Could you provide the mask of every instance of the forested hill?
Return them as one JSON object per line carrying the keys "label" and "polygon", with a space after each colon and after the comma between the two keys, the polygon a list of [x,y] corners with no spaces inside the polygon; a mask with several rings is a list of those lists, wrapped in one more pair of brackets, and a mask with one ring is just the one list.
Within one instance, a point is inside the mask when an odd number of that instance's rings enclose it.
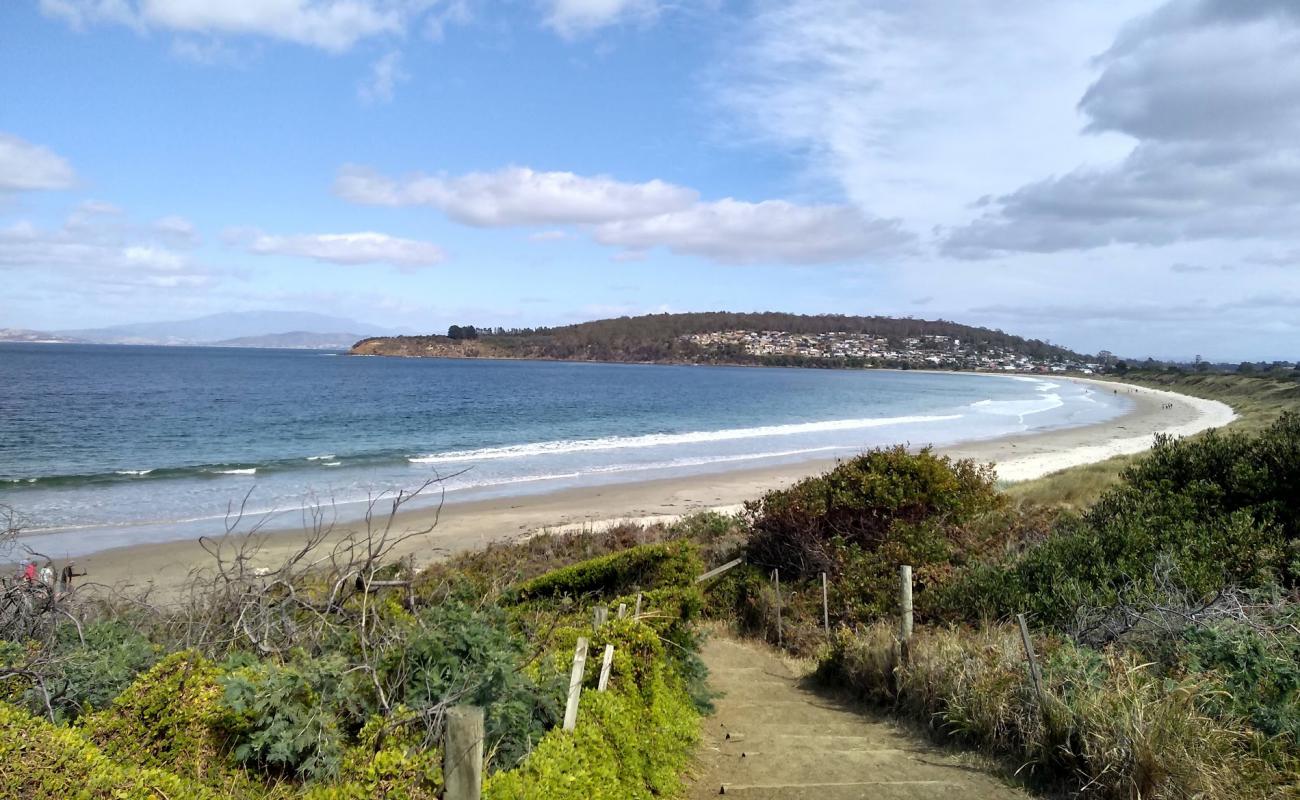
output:
{"label": "forested hill", "polygon": [[872,366],[922,365],[942,355],[950,367],[976,366],[976,358],[1031,359],[1035,362],[1081,362],[1085,357],[1061,347],[993,330],[942,320],[831,315],[800,315],[770,312],[760,313],[703,312],[622,317],[549,328],[502,329],[453,326],[450,335],[379,337],[361,340],[352,349],[352,354],[401,356],[519,358],[607,361]]}

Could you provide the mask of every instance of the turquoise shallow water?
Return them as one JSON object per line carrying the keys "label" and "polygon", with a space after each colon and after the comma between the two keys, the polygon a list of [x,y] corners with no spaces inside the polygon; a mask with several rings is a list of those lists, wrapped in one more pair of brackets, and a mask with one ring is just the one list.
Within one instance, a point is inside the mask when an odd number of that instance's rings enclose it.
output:
{"label": "turquoise shallow water", "polygon": [[831,457],[893,442],[944,444],[1102,421],[1126,411],[1128,400],[1057,378],[1015,378],[988,375],[537,362],[358,358],[314,352],[236,349],[0,344],[0,501],[18,508],[45,546],[70,555],[127,543],[172,539],[219,531],[228,505],[248,495],[252,512],[295,511],[311,497],[333,500],[344,517],[369,493],[413,486],[432,476],[455,474],[445,484],[452,498],[533,492],[571,486]]}

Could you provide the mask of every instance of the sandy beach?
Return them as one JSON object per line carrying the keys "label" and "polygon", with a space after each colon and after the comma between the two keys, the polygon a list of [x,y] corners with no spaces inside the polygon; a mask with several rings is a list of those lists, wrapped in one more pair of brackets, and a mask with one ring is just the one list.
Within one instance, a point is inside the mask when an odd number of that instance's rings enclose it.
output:
{"label": "sandy beach", "polygon": [[[404,541],[396,555],[411,555],[419,566],[451,554],[549,530],[597,530],[627,520],[644,523],[667,522],[700,510],[738,511],[746,501],[832,467],[834,461],[826,459],[795,464],[562,490],[546,494],[457,502],[449,498],[431,532]],[[1132,410],[1105,423],[1060,430],[1023,434],[941,448],[946,455],[995,463],[1000,480],[1007,482],[1027,480],[1066,468],[1148,449],[1155,433],[1184,436],[1229,423],[1236,417],[1226,404],[1163,391],[1103,381],[1072,379],[1096,385],[1095,391],[1128,393],[1134,401]],[[142,589],[151,585],[164,594],[183,582],[192,569],[205,565],[211,559],[193,540],[115,548],[77,559],[95,583]],[[259,560],[274,563],[302,542],[303,531],[286,530],[263,533]],[[433,523],[433,509],[416,509],[399,515],[394,530],[421,530]]]}

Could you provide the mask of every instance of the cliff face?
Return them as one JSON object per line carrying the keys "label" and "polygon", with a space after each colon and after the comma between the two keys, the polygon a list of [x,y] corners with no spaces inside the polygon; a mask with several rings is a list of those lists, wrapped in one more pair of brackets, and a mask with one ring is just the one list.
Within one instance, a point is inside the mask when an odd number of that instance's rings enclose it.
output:
{"label": "cliff face", "polygon": [[350,355],[374,355],[408,357],[481,358],[501,358],[510,357],[510,353],[490,343],[477,340],[454,340],[440,336],[398,336],[394,337],[379,337],[364,339],[353,345],[350,351]]}

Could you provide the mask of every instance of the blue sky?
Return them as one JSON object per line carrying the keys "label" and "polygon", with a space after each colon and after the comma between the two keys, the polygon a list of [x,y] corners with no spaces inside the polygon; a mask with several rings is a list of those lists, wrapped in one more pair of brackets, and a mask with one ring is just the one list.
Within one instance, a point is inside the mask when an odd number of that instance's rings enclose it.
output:
{"label": "blue sky", "polygon": [[17,0],[0,7],[0,273],[7,285],[0,326],[55,330],[264,308],[316,310],[416,331],[457,323],[531,325],[664,310],[779,310],[943,317],[1045,338],[1084,350],[1233,359],[1300,357],[1300,15],[1291,3],[1182,0],[1118,4],[916,0],[661,3],[656,0]]}

